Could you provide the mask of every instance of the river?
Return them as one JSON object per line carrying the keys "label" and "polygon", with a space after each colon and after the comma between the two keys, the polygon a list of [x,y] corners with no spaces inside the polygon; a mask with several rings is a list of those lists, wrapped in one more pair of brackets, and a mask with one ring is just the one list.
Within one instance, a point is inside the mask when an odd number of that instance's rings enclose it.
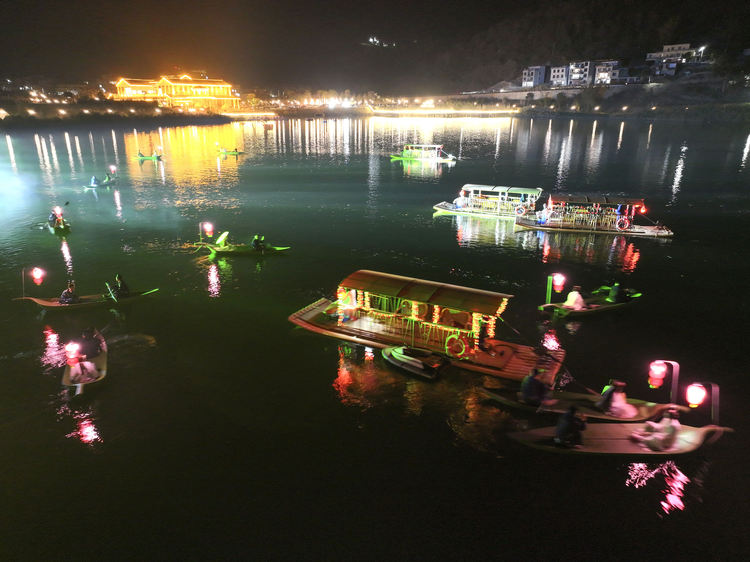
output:
{"label": "river", "polygon": [[[610,558],[674,556],[744,559],[748,551],[746,373],[750,211],[750,130],[657,122],[580,119],[397,119],[293,120],[139,130],[77,128],[15,132],[0,138],[0,300],[2,307],[0,430],[2,449],[0,556],[4,559],[329,559]],[[531,344],[555,331],[574,379],[568,390],[599,389],[611,376],[627,382],[628,396],[666,402],[668,387],[652,391],[647,384],[648,363],[658,358],[680,362],[680,382],[709,381],[721,387],[720,423],[736,429],[704,452],[663,462],[643,463],[537,452],[508,440],[506,433],[541,421],[487,402],[479,390],[484,377],[456,369],[434,384],[393,371],[374,351],[304,331],[287,322],[288,315],[323,296],[332,297],[339,281],[357,269],[369,269],[514,294],[504,319]],[[463,183],[541,187],[550,192],[589,192],[644,197],[651,216],[676,232],[672,240],[517,231],[506,221],[433,215],[432,204],[455,198]],[[544,300],[547,276],[558,271],[586,289],[617,279],[643,292],[642,302],[619,314],[554,325],[539,321],[535,307]],[[110,347],[107,379],[72,399],[62,388],[63,345],[89,325],[102,330]],[[133,290],[159,289],[158,293],[118,310],[102,309],[71,314],[42,313],[33,303],[10,300],[21,295],[56,297],[72,277],[80,294],[99,293],[119,272]],[[212,259],[191,247],[205,221],[240,243],[261,232],[271,244],[292,246],[287,255]],[[439,143],[459,158],[455,165],[424,166],[390,161],[388,155],[410,142]],[[48,233],[46,219],[53,205],[61,206],[72,230],[65,240]],[[120,180],[111,189],[83,189],[93,174],[100,176],[115,165]],[[693,426],[710,422],[705,407],[682,419]],[[163,162],[137,161],[137,151],[164,151]],[[217,155],[218,147],[245,150],[238,157]],[[29,273],[35,266],[46,272],[38,287]],[[509,328],[498,337],[515,337]]]}

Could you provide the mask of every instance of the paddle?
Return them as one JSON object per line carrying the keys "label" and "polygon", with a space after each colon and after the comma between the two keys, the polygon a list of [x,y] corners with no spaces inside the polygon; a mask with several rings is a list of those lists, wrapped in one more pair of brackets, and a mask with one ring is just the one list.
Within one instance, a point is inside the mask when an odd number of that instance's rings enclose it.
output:
{"label": "paddle", "polygon": [[107,282],[105,282],[105,284],[108,290],[109,294],[110,297],[117,303],[118,301],[109,283]]}

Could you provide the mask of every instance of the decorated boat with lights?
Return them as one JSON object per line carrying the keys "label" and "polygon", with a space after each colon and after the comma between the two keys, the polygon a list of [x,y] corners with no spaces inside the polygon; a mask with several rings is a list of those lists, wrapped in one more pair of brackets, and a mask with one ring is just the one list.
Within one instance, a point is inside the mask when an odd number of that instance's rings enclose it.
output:
{"label": "decorated boat with lights", "polygon": [[138,300],[142,297],[158,292],[160,288],[157,288],[146,291],[136,292],[127,297],[121,297],[116,300],[109,294],[84,295],[79,297],[77,301],[72,303],[60,303],[58,297],[50,298],[41,298],[28,296],[18,297],[12,300],[27,300],[35,303],[45,309],[52,310],[76,310],[95,307],[105,305],[112,306],[129,303]]}
{"label": "decorated boat with lights", "polygon": [[604,195],[570,194],[553,194],[539,211],[516,216],[516,225],[529,229],[568,232],[594,232],[649,237],[670,237],[674,234],[669,228],[657,222],[649,225],[638,224],[648,219],[644,199]]}
{"label": "decorated boat with lights", "polygon": [[662,450],[653,450],[633,440],[634,423],[590,423],[583,432],[583,443],[575,448],[567,448],[556,445],[554,441],[556,426],[550,426],[509,433],[508,437],[524,445],[544,451],[579,455],[626,456],[634,457],[647,456],[675,456],[693,452],[708,444],[715,442],[720,436],[733,429],[716,425],[697,427],[681,425],[674,442],[668,447]]}
{"label": "decorated boat with lights", "polygon": [[391,154],[391,161],[404,160],[425,160],[435,162],[456,162],[456,157],[443,151],[443,145],[421,144],[406,144],[400,154]]}
{"label": "decorated boat with lights", "polygon": [[314,332],[378,348],[406,345],[446,354],[454,365],[498,377],[520,380],[534,367],[541,370],[545,379],[551,382],[559,370],[565,354],[561,349],[540,351],[530,346],[496,339],[496,329],[512,295],[464,287],[367,270],[358,270],[339,283],[336,301],[322,298],[288,317],[291,322]]}
{"label": "decorated boat with lights", "polygon": [[530,188],[466,184],[461,189],[458,197],[451,202],[444,201],[433,206],[438,214],[444,214],[467,215],[490,218],[512,218],[529,214],[533,215],[537,201],[543,192],[542,188]]}
{"label": "decorated boat with lights", "polygon": [[417,376],[431,380],[436,379],[450,364],[450,360],[443,355],[428,349],[423,349],[404,346],[399,346],[395,347],[387,347],[382,350],[382,355],[384,359],[393,365],[409,372]]}
{"label": "decorated boat with lights", "polygon": [[687,407],[673,404],[657,403],[636,399],[628,398],[624,401],[632,407],[624,410],[621,416],[611,414],[598,408],[596,404],[602,397],[596,394],[588,393],[578,393],[563,391],[556,391],[550,392],[545,403],[541,406],[530,405],[521,401],[519,387],[490,388],[484,387],[480,390],[489,400],[530,413],[558,415],[564,413],[572,406],[576,406],[578,412],[584,414],[589,418],[609,421],[624,422],[641,422],[659,417],[666,411],[673,409],[688,411]]}

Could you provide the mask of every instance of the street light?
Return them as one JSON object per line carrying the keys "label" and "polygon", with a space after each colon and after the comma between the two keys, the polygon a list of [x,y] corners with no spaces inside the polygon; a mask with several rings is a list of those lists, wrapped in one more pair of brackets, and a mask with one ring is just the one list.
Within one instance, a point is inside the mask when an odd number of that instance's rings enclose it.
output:
{"label": "street light", "polygon": [[663,384],[665,378],[668,371],[671,366],[671,376],[670,403],[676,403],[679,378],[679,365],[676,361],[662,360],[657,360],[650,363],[648,384],[652,388],[660,388]]}

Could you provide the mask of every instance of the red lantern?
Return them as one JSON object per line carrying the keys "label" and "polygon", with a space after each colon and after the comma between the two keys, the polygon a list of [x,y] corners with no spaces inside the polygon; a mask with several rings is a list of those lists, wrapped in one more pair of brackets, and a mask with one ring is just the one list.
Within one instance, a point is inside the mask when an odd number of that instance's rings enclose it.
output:
{"label": "red lantern", "polygon": [[203,228],[205,233],[207,237],[212,237],[214,233],[214,228],[212,224],[213,223],[205,222],[203,224]]}
{"label": "red lantern", "polygon": [[560,273],[554,273],[553,276],[553,287],[555,292],[559,293],[563,290],[566,279],[564,275]]}
{"label": "red lantern", "polygon": [[649,377],[648,381],[650,388],[659,388],[663,385],[667,370],[667,365],[664,361],[658,360],[650,363]]}
{"label": "red lantern", "polygon": [[65,351],[67,359],[67,364],[72,367],[78,363],[78,352],[80,347],[77,343],[73,342],[69,342],[65,347]]}
{"label": "red lantern", "polygon": [[689,386],[686,391],[686,399],[688,403],[691,408],[695,408],[703,403],[707,395],[707,390],[702,384],[698,383],[694,383]]}
{"label": "red lantern", "polygon": [[40,285],[42,284],[45,273],[41,268],[35,267],[32,271],[32,276],[33,280],[36,285]]}

